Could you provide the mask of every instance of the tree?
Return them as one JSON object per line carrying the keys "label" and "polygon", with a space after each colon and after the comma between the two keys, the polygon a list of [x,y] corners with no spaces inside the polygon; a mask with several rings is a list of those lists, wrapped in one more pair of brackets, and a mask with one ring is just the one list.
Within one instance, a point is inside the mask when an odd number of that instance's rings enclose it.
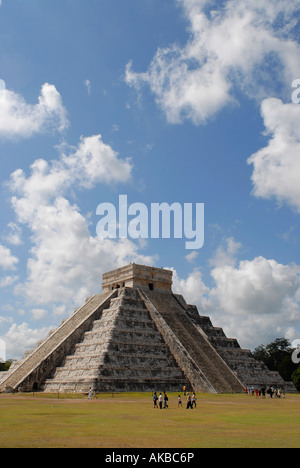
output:
{"label": "tree", "polygon": [[262,345],[256,348],[253,353],[254,358],[260,361],[263,361],[268,368],[272,371],[277,371],[285,381],[292,381],[292,375],[296,370],[298,366],[292,362],[292,354],[294,350],[291,348],[291,344],[288,339],[282,338],[278,338],[273,342],[266,346]]}
{"label": "tree", "polygon": [[298,366],[298,367],[294,372],[292,375],[292,380],[294,384],[298,391],[300,391],[300,366]]}
{"label": "tree", "polygon": [[3,372],[8,371],[12,363],[12,361],[7,361],[5,362],[0,362],[0,372]]}

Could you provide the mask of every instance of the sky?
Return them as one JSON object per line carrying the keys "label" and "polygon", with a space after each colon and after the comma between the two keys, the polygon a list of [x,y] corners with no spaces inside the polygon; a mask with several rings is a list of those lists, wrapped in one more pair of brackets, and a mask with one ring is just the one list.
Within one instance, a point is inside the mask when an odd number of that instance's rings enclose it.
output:
{"label": "sky", "polygon": [[[174,292],[182,294],[189,303],[197,305],[200,315],[210,316],[214,325],[223,328],[228,337],[237,338],[242,347],[252,349],[280,337],[293,341],[300,338],[300,78],[300,5],[298,0],[104,0],[1,0],[0,8],[0,338],[5,341],[7,358],[18,359],[83,304],[87,297],[101,292],[101,278],[103,273],[132,262],[172,269],[174,274]],[[186,238],[176,238],[172,229],[169,237],[145,238],[105,238],[98,235],[97,226],[101,218],[96,208],[106,202],[118,208],[120,195],[127,195],[128,205],[147,207],[150,213],[153,204],[205,205],[203,248],[186,249]]]}

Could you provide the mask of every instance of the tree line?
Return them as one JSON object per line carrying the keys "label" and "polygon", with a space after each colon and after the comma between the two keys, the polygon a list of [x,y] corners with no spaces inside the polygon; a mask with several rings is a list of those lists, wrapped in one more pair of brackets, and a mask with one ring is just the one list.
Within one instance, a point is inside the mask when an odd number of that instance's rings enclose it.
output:
{"label": "tree line", "polygon": [[290,341],[284,338],[277,338],[275,341],[267,345],[261,345],[253,350],[253,355],[256,360],[263,361],[270,371],[277,371],[285,381],[293,383],[299,392],[300,390],[300,364],[294,363],[292,358],[296,348],[292,348]]}

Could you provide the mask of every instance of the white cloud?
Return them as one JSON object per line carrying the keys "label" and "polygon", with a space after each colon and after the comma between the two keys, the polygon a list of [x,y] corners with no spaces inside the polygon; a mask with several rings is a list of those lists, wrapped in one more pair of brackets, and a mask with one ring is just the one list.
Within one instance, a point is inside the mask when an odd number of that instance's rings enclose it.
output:
{"label": "white cloud", "polygon": [[[13,322],[12,318],[7,316],[1,316],[0,314],[0,327],[3,324],[8,323],[12,324]],[[4,310],[6,309],[2,307],[1,309]],[[9,311],[11,311],[10,309]]]}
{"label": "white cloud", "polygon": [[32,350],[34,349],[38,341],[46,338],[50,330],[49,326],[38,329],[31,329],[27,323],[23,323],[19,325],[13,324],[10,328],[6,334],[2,337],[6,345],[6,355],[9,360],[10,358],[17,359],[21,359],[25,351]]}
{"label": "white cloud", "polygon": [[66,318],[68,311],[66,309],[66,305],[62,304],[64,305],[56,306],[53,307],[53,312],[54,316],[65,316]]}
{"label": "white cloud", "polygon": [[192,251],[192,252],[186,255],[185,258],[187,262],[192,263],[196,261],[199,255],[199,252],[197,251]]}
{"label": "white cloud", "polygon": [[283,336],[291,340],[299,335],[300,311],[300,265],[283,265],[274,260],[261,257],[238,262],[235,256],[242,246],[230,237],[226,242],[227,247],[220,246],[211,262],[211,276],[214,281],[214,285],[209,287],[204,283],[201,271],[195,270],[185,279],[180,279],[175,271],[174,282],[174,291],[182,294],[190,304],[197,304],[200,315],[210,316],[215,326],[223,327],[227,337],[237,338],[242,346],[252,348],[261,344],[266,344],[278,337]]}
{"label": "white cloud", "polygon": [[91,81],[88,79],[87,78],[84,82],[84,84],[87,90],[89,96],[90,94],[91,96],[92,91],[91,86]]}
{"label": "white cloud", "polygon": [[80,144],[67,155],[63,151],[59,159],[50,163],[41,159],[34,162],[28,176],[20,169],[12,174],[9,185],[13,193],[12,204],[19,224],[24,224],[30,229],[32,246],[27,265],[28,276],[24,282],[16,285],[15,292],[24,296],[32,304],[39,306],[53,305],[55,314],[62,303],[68,307],[81,305],[87,296],[100,291],[101,273],[133,261],[151,262],[150,258],[139,255],[137,245],[127,240],[116,242],[95,237],[90,234],[88,220],[81,214],[78,206],[71,204],[67,197],[70,190],[74,190],[78,187],[90,189],[101,183],[130,182],[132,166],[129,161],[120,159],[113,149],[102,142],[101,137],[99,135],[81,139]]}
{"label": "white cloud", "polygon": [[52,130],[61,131],[65,130],[69,124],[66,111],[63,105],[61,96],[54,85],[46,83],[42,86],[41,93],[38,99],[38,103],[33,105],[26,102],[23,97],[13,91],[7,90],[5,86],[5,82],[1,79],[0,86],[0,136],[9,138],[18,137],[28,138],[37,133],[41,133]]}
{"label": "white cloud", "polygon": [[126,69],[126,83],[141,90],[142,85],[148,84],[156,97],[157,102],[166,114],[168,120],[174,124],[190,118],[195,124],[203,124],[228,104],[235,102],[234,91],[235,87],[252,97],[263,99],[279,84],[290,84],[297,74],[300,67],[300,47],[292,37],[292,29],[295,25],[294,15],[299,6],[298,0],[292,0],[288,3],[282,0],[275,2],[268,0],[228,0],[223,4],[210,1],[190,0],[178,0],[179,5],[183,6],[189,25],[190,38],[184,46],[175,45],[162,49],[158,49],[147,71],[143,73],[135,73],[130,62]]}
{"label": "white cloud", "polygon": [[47,315],[47,311],[44,309],[40,308],[36,308],[31,310],[32,317],[36,320],[40,320],[46,317]]}
{"label": "white cloud", "polygon": [[134,259],[143,259],[137,252],[137,247],[129,241],[115,242],[94,237],[90,234],[87,221],[79,211],[78,207],[71,205],[68,200],[63,197],[59,197],[50,205],[41,205],[36,211],[32,218],[27,221],[32,233],[33,244],[31,257],[28,261],[28,277],[24,284],[18,286],[18,292],[24,294],[31,303],[39,304],[64,303],[81,305],[87,296],[100,291],[101,283],[101,273],[128,263]]}
{"label": "white cloud", "polygon": [[19,277],[17,276],[7,276],[1,279],[0,280],[0,288],[4,288],[8,287],[12,285],[17,281],[18,281]]}
{"label": "white cloud", "polygon": [[[128,160],[122,160],[118,158],[118,154],[109,146],[103,143],[100,135],[90,137],[82,138],[78,147],[74,149],[69,155],[62,153],[59,160],[55,160],[50,163],[42,159],[35,161],[31,166],[31,175],[27,178],[24,171],[20,169],[15,171],[11,176],[9,184],[11,191],[16,194],[12,199],[13,206],[18,216],[18,220],[23,223],[30,222],[35,218],[35,214],[43,207],[48,206],[48,213],[52,209],[56,211],[57,207],[53,201],[58,201],[60,196],[66,193],[75,184],[79,187],[89,189],[93,187],[98,183],[108,183],[127,182],[130,180],[132,167]],[[36,219],[36,223],[41,222],[42,225],[42,220]],[[47,216],[47,210],[43,215]]]}
{"label": "white cloud", "polygon": [[6,239],[6,241],[12,245],[17,246],[21,245],[22,243],[21,234],[22,236],[22,230],[20,226],[15,223],[11,222],[7,226],[10,232],[8,234],[5,239]]}
{"label": "white cloud", "polygon": [[207,309],[210,309],[210,301],[209,296],[210,290],[204,283],[202,278],[202,274],[199,270],[195,269],[186,279],[181,279],[175,270],[173,270],[174,275],[173,278],[173,290],[176,294],[180,294],[189,302],[187,303],[198,305],[200,313],[204,314]]}
{"label": "white cloud", "polygon": [[88,137],[82,137],[77,149],[73,148],[69,155],[62,152],[60,160],[55,160],[50,164],[46,161],[41,159],[34,162],[31,167],[32,173],[31,177],[25,180],[23,171],[19,170],[12,174],[12,181],[13,185],[16,190],[20,188],[26,192],[31,193],[40,199],[47,199],[58,192],[65,191],[73,184],[75,183],[84,188],[92,188],[98,183],[102,182],[107,183],[128,182],[131,177],[132,166],[129,160],[123,160],[118,158],[118,154],[108,145],[103,142],[100,135]]}
{"label": "white cloud", "polygon": [[287,304],[291,307],[292,301],[300,319],[300,310],[295,297],[300,287],[300,267],[293,265],[288,266],[279,264],[274,260],[268,260],[263,257],[258,257],[251,261],[241,261],[237,267],[224,265],[213,269],[212,275],[217,285],[212,294],[217,297],[220,304],[221,308],[232,315],[249,314],[253,317],[255,315],[278,315],[285,312]]}
{"label": "white cloud", "polygon": [[5,270],[15,270],[17,265],[19,261],[16,257],[12,255],[11,251],[7,248],[0,244],[0,267]]}
{"label": "white cloud", "polygon": [[[107,183],[126,182],[130,181],[132,166],[129,159],[123,160],[119,159],[117,154],[110,146],[103,143],[100,135],[96,135],[92,137],[82,138],[78,148],[73,154],[62,156],[62,161],[68,173],[68,178],[71,176],[74,180],[78,181],[80,185],[85,188],[90,188],[101,182]],[[63,170],[59,168],[60,174]]]}
{"label": "white cloud", "polygon": [[262,343],[266,344],[277,337],[284,336],[290,338],[292,333],[296,336],[300,320],[300,303],[299,299],[300,283],[300,267],[295,265],[282,265],[273,260],[269,260],[263,257],[258,257],[251,261],[241,261],[236,267],[230,266],[224,266],[213,269],[211,273],[216,283],[216,287],[211,292],[212,303],[215,303],[219,311],[216,316],[230,337],[237,334],[244,346],[256,346]]}
{"label": "white cloud", "polygon": [[225,239],[226,248],[222,245],[217,248],[215,255],[209,262],[210,266],[215,267],[221,267],[225,265],[230,266],[234,266],[236,261],[235,257],[237,253],[241,247],[240,243],[236,242],[234,238],[230,237],[230,238]]}
{"label": "white cloud", "polygon": [[284,104],[281,100],[275,99],[267,99],[262,104],[261,110],[266,129],[266,134],[270,139],[267,146],[251,156],[248,161],[249,164],[253,164],[254,168],[252,179],[254,186],[254,196],[269,199],[275,198],[281,204],[286,203],[300,213],[300,161],[299,157],[300,151],[300,105],[292,104]]}

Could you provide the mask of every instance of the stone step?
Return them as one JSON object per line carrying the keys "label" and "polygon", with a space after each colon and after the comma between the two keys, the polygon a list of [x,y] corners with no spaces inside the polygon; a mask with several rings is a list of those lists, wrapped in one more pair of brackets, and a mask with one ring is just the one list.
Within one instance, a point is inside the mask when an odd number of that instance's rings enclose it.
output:
{"label": "stone step", "polygon": [[58,383],[46,382],[43,389],[45,392],[58,393],[56,392],[65,393],[88,393],[90,388],[97,388],[97,392],[104,393],[121,392],[128,391],[126,392],[135,391],[139,388],[146,392],[161,391],[168,389],[169,392],[177,392],[182,391],[183,385],[186,385],[186,379],[165,379],[161,378],[156,380],[155,382],[151,379],[146,379],[132,378],[130,382],[125,378],[119,378],[117,380],[102,376],[100,382],[96,379],[76,381],[62,382]]}
{"label": "stone step", "polygon": [[177,365],[167,346],[156,327],[142,301],[135,290],[118,291],[118,296],[112,299],[108,307],[102,312],[101,317],[94,321],[90,330],[84,333],[82,341],[74,347],[73,354],[66,357],[63,366],[57,368],[52,379],[48,379],[45,385],[45,391],[55,388],[67,388],[70,381],[74,386],[76,381],[86,378],[90,383],[94,378],[98,383],[92,384],[101,386],[102,378],[110,378],[115,381],[114,385],[126,375],[128,383],[130,389],[143,390],[143,388],[134,387],[134,382],[149,380],[155,381],[164,378],[168,381],[186,381],[182,371]]}

